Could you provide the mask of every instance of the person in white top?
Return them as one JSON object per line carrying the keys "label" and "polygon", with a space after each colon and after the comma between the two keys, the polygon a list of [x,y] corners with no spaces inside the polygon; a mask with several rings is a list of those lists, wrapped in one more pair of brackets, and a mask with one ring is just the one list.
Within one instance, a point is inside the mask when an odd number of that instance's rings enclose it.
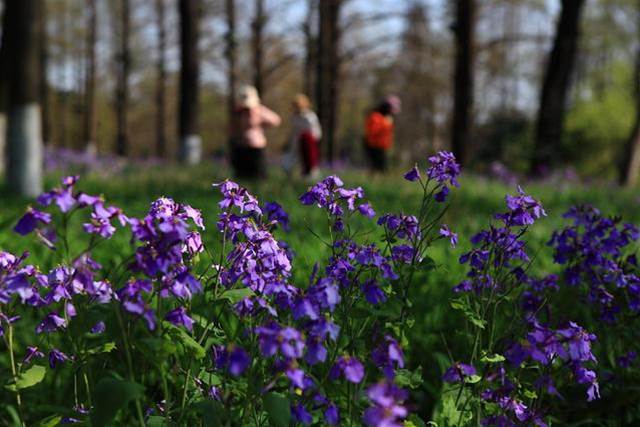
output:
{"label": "person in white top", "polygon": [[320,157],[319,145],[322,135],[322,130],[317,116],[311,107],[311,104],[307,96],[303,94],[297,94],[293,101],[293,114],[291,120],[291,129],[290,136],[285,151],[284,168],[290,174],[295,164],[296,153],[298,153],[302,161],[302,175],[314,178],[320,173],[318,168]]}

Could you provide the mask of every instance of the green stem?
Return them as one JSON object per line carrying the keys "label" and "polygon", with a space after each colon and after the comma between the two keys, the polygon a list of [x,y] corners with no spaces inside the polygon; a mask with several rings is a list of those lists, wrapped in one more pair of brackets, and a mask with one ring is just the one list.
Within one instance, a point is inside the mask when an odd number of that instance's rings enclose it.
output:
{"label": "green stem", "polygon": [[20,421],[21,426],[25,427],[26,425],[24,421],[22,405],[22,401],[19,389],[17,383],[18,377],[13,347],[13,327],[9,320],[7,322],[8,326],[7,337],[7,343],[9,351],[11,367],[13,379],[16,386],[16,400],[18,408],[18,413]]}
{"label": "green stem", "polygon": [[[119,323],[120,329],[122,332],[122,336],[128,368],[129,380],[135,382],[133,370],[133,365],[126,331],[123,319],[118,307],[115,307],[116,315]],[[144,427],[145,425],[144,417],[140,401],[137,397],[135,400],[136,413],[140,426]]]}

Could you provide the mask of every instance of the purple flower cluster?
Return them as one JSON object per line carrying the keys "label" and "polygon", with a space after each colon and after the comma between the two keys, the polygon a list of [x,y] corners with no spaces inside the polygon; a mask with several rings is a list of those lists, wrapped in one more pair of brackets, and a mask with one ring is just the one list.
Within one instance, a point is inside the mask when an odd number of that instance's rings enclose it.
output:
{"label": "purple flower cluster", "polygon": [[419,170],[417,166],[413,168],[404,175],[405,179],[412,182],[418,181],[426,188],[430,182],[435,182],[436,186],[433,192],[434,199],[438,202],[445,202],[450,190],[450,186],[459,187],[459,183],[457,180],[461,172],[460,166],[457,162],[454,155],[449,152],[441,151],[436,154],[428,158],[429,166],[426,171],[427,182],[422,182],[422,178]]}
{"label": "purple flower cluster", "polygon": [[454,288],[454,292],[466,292],[473,291],[477,294],[486,289],[504,291],[505,281],[499,282],[489,274],[490,269],[502,269],[509,270],[518,283],[526,280],[524,270],[519,264],[525,263],[530,260],[526,250],[526,244],[521,238],[526,230],[524,227],[531,225],[538,219],[546,214],[540,203],[526,193],[519,187],[519,196],[506,196],[507,212],[494,215],[502,222],[501,226],[491,225],[488,230],[482,230],[472,237],[471,241],[476,247],[460,256],[460,264],[469,264],[469,270],[466,279]]}
{"label": "purple flower cluster", "polygon": [[[232,245],[219,274],[220,282],[227,289],[248,289],[252,292],[235,305],[237,314],[258,326],[245,330],[242,340],[232,348],[218,348],[215,353],[217,368],[227,370],[234,378],[242,374],[249,362],[244,350],[238,350],[240,345],[245,348],[252,339],[257,340],[259,352],[274,377],[266,386],[266,390],[277,389],[285,383],[299,395],[291,409],[293,418],[303,424],[310,424],[315,414],[322,417],[328,425],[340,424],[339,403],[326,398],[332,393],[327,389],[342,383],[360,384],[367,379],[368,369],[359,356],[350,353],[339,341],[342,331],[340,326],[348,315],[344,310],[353,304],[376,305],[384,303],[388,297],[382,286],[399,278],[393,268],[394,259],[373,244],[361,244],[354,241],[343,228],[348,213],[357,211],[368,218],[375,215],[369,204],[360,200],[365,196],[361,188],[345,189],[341,180],[332,175],[312,187],[300,199],[303,204],[319,206],[328,212],[334,231],[345,231],[332,245],[332,255],[323,271],[316,265],[307,286],[303,288],[291,285],[291,261],[285,249],[273,236],[272,227],[277,223],[286,226],[289,218],[280,205],[268,204],[261,208],[256,198],[237,184],[227,181],[219,185],[223,198],[219,205],[223,209],[218,222],[218,228]],[[400,346],[392,336],[386,335],[372,351],[372,362],[392,381],[395,369],[404,367],[404,357]],[[395,219],[388,217],[395,233],[409,238],[407,233],[416,233],[419,226],[413,218],[403,216],[395,226]],[[401,420],[407,413],[396,413],[394,419]],[[323,374],[329,382],[319,381]],[[379,400],[376,407],[387,403]]]}
{"label": "purple flower cluster", "polygon": [[375,212],[368,202],[359,202],[364,196],[364,190],[360,187],[349,189],[344,187],[343,181],[338,176],[329,176],[316,184],[300,197],[300,201],[305,205],[315,205],[326,210],[333,219],[333,227],[335,231],[343,231],[344,227],[344,221],[343,217],[346,212],[353,212],[358,211],[361,215],[371,218],[375,216]]}
{"label": "purple flower cluster", "polygon": [[616,322],[626,308],[633,317],[640,311],[640,278],[637,273],[637,261],[633,254],[625,255],[629,246],[640,238],[640,230],[633,224],[620,224],[619,220],[604,217],[598,210],[590,206],[578,206],[569,210],[563,217],[571,220],[572,224],[554,233],[549,243],[554,248],[554,262],[564,266],[564,279],[569,286],[585,288],[588,302],[599,310],[601,319],[608,323]]}
{"label": "purple flower cluster", "polygon": [[[544,394],[559,397],[556,382],[573,383],[587,386],[587,401],[600,398],[597,376],[590,366],[597,362],[591,348],[597,337],[572,321],[562,323],[560,327],[554,327],[550,321],[542,322],[540,318],[552,319],[553,308],[548,302],[560,289],[558,276],[553,273],[538,279],[527,274],[530,261],[524,238],[527,228],[546,214],[539,202],[518,187],[518,195],[506,197],[507,212],[495,215],[501,224],[493,225],[472,237],[471,242],[476,246],[460,257],[460,262],[469,266],[466,280],[454,287],[454,292],[468,295],[453,302],[478,329],[477,337],[485,336],[484,328],[492,330],[489,346],[495,345],[496,325],[505,330],[498,340],[506,345],[492,347],[502,351],[502,355],[490,356],[480,359],[484,366],[482,375],[473,381],[481,391],[481,400],[500,409],[482,420],[483,425],[544,425],[545,411],[538,405],[525,405],[525,399],[531,400],[531,396],[523,396],[522,389],[529,387],[536,390],[535,399],[542,399]],[[556,255],[556,260],[567,261],[575,249],[581,254],[589,251],[572,247],[579,233],[574,229],[554,234],[552,242],[561,246]],[[445,372],[443,379],[450,383],[464,383],[476,374],[476,367],[457,362]],[[521,302],[506,319],[491,318],[493,325],[487,325],[487,319],[476,313],[495,312],[498,303],[515,299]],[[632,239],[631,228],[625,228],[630,231],[612,246],[627,245]],[[520,323],[526,331],[524,340],[518,331]],[[510,328],[500,324],[505,321],[509,322]],[[581,217],[580,224],[587,222]],[[604,234],[595,233],[602,239]],[[619,251],[611,250],[619,256]]]}

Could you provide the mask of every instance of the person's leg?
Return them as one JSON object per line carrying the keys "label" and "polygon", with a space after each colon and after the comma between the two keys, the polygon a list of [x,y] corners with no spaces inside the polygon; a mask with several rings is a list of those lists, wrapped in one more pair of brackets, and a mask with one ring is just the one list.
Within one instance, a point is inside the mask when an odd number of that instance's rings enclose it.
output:
{"label": "person's leg", "polygon": [[314,145],[315,139],[310,132],[305,132],[300,136],[299,141],[301,150],[302,164],[302,174],[305,176],[309,175],[314,167],[314,161],[318,161],[315,158],[315,151],[316,147]]}
{"label": "person's leg", "polygon": [[267,178],[267,169],[264,149],[253,148],[251,149],[252,165],[252,178]]}
{"label": "person's leg", "polygon": [[384,154],[384,150],[379,149],[375,148],[371,148],[372,154],[372,165],[375,172],[384,172],[385,160]]}

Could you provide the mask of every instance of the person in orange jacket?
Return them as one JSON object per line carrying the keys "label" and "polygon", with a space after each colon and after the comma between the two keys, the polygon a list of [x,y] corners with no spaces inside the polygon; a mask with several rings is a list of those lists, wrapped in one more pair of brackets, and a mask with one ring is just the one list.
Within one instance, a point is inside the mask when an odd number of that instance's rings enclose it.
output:
{"label": "person in orange jacket", "polygon": [[385,172],[387,165],[387,153],[393,145],[394,131],[394,117],[401,112],[401,100],[396,96],[392,95],[387,97],[374,109],[369,114],[366,118],[364,144],[365,142],[365,150],[371,170],[378,172]]}

